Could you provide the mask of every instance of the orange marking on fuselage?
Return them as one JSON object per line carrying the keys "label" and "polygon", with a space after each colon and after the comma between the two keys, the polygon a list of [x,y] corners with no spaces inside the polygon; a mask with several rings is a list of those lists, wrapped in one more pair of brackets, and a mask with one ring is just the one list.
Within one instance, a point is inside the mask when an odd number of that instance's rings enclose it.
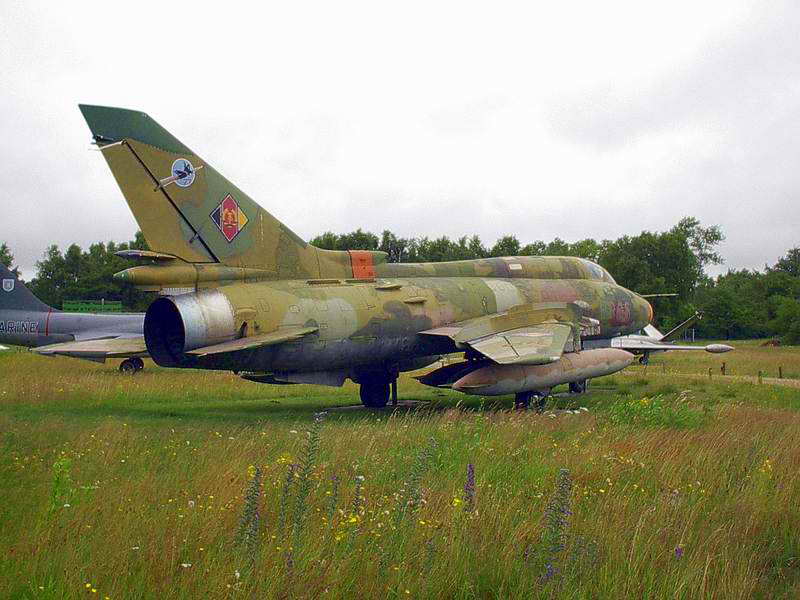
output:
{"label": "orange marking on fuselage", "polygon": [[358,279],[371,279],[376,277],[372,253],[368,251],[358,250],[350,250],[349,253],[350,254],[353,278]]}
{"label": "orange marking on fuselage", "polygon": [[50,316],[52,312],[52,308],[50,309],[49,309],[47,314],[45,328],[45,337],[49,336],[48,335],[49,329],[49,324]]}

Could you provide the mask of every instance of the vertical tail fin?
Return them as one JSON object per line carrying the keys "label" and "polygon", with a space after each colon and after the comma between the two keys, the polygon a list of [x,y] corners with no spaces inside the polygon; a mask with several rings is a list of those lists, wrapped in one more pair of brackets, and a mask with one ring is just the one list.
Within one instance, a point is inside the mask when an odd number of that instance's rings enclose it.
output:
{"label": "vertical tail fin", "polygon": [[36,297],[24,284],[17,276],[14,272],[10,271],[6,266],[0,263],[0,310],[19,310],[47,312],[52,310],[51,308]]}
{"label": "vertical tail fin", "polygon": [[154,250],[174,255],[188,262],[201,263],[221,263],[227,266],[262,269],[280,278],[319,277],[322,262],[337,269],[340,262],[343,277],[350,266],[349,256],[335,256],[307,244],[145,113],[120,108],[80,105],[80,109],[130,208],[150,247]]}

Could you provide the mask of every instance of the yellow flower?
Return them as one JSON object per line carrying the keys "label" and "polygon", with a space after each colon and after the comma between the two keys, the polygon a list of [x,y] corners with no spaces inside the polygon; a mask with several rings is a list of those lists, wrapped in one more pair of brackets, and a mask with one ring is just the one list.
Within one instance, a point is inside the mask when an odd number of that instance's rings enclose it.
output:
{"label": "yellow flower", "polygon": [[253,465],[249,465],[247,468],[247,472],[249,479],[253,479],[255,477],[256,471],[256,467]]}
{"label": "yellow flower", "polygon": [[462,502],[460,498],[454,497],[452,503],[453,506],[455,507],[459,506]]}

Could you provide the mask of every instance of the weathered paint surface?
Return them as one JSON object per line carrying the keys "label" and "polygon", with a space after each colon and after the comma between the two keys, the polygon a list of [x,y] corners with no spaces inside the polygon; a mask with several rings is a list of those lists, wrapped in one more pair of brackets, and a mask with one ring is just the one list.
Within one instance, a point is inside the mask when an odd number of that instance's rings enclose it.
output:
{"label": "weathered paint surface", "polygon": [[467,394],[491,396],[510,394],[532,390],[548,390],[558,384],[582,381],[593,378],[612,374],[626,368],[634,359],[633,354],[619,349],[604,349],[588,350],[566,354],[552,364],[525,366],[488,364],[465,375],[452,384],[453,389]]}
{"label": "weathered paint surface", "polygon": [[[277,346],[237,352],[235,356],[173,357],[181,366],[252,371],[311,371],[321,369],[357,368],[391,364],[416,357],[456,350],[450,340],[439,340],[417,335],[420,331],[503,311],[513,302],[528,304],[556,301],[564,302],[583,301],[588,305],[587,315],[600,321],[599,336],[611,336],[638,330],[647,323],[648,305],[640,297],[614,284],[588,280],[543,280],[427,277],[391,280],[369,282],[314,285],[301,281],[230,285],[198,293],[192,303],[212,303],[219,311],[221,294],[227,300],[230,316],[228,329],[225,333],[215,329],[209,338],[216,342],[245,335],[257,335],[291,327],[315,327],[318,331],[299,340]],[[212,342],[191,337],[195,348]],[[610,311],[609,305],[626,307]],[[175,299],[186,304],[186,298],[180,296]]]}

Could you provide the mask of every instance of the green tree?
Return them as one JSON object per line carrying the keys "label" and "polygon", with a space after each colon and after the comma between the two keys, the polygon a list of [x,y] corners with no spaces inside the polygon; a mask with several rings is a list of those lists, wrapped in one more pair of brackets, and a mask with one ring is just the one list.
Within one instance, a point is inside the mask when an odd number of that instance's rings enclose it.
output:
{"label": "green tree", "polygon": [[521,247],[519,240],[514,235],[506,235],[498,240],[490,250],[489,255],[493,257],[512,256],[520,255]]}
{"label": "green tree", "polygon": [[778,304],[777,313],[775,318],[771,324],[773,330],[781,336],[781,341],[785,344],[796,345],[800,344],[800,301],[793,298],[781,298]]}
{"label": "green tree", "polygon": [[132,248],[147,249],[147,245],[142,235],[138,232],[136,238],[127,243],[117,244],[113,242],[92,244],[86,252],[76,245],[71,245],[63,255],[56,245],[50,246],[44,254],[43,258],[36,263],[37,275],[29,284],[32,291],[43,301],[59,309],[65,300],[104,300],[122,301],[126,308],[132,310],[144,310],[153,297],[137,290],[128,283],[119,281],[113,278],[114,273],[121,271],[132,266],[129,261],[114,254],[118,251]]}
{"label": "green tree", "polygon": [[380,245],[378,249],[387,253],[389,262],[394,263],[403,262],[409,241],[404,238],[398,238],[395,234],[388,230],[384,230],[381,235]]}
{"label": "green tree", "polygon": [[7,268],[12,269],[12,265],[14,261],[14,257],[9,248],[7,244],[4,241],[0,246],[0,263],[6,266]]}
{"label": "green tree", "polygon": [[310,241],[310,244],[318,248],[329,250],[337,250],[339,236],[330,231],[327,231],[322,234],[315,237]]}
{"label": "green tree", "polygon": [[723,261],[716,248],[725,238],[720,227],[715,225],[707,227],[703,227],[698,219],[691,217],[683,217],[670,231],[684,236],[698,261],[701,270],[710,264],[721,264]]}
{"label": "green tree", "polygon": [[785,273],[793,277],[800,277],[800,247],[796,247],[789,250],[785,256],[781,257],[769,271],[777,271]]}

